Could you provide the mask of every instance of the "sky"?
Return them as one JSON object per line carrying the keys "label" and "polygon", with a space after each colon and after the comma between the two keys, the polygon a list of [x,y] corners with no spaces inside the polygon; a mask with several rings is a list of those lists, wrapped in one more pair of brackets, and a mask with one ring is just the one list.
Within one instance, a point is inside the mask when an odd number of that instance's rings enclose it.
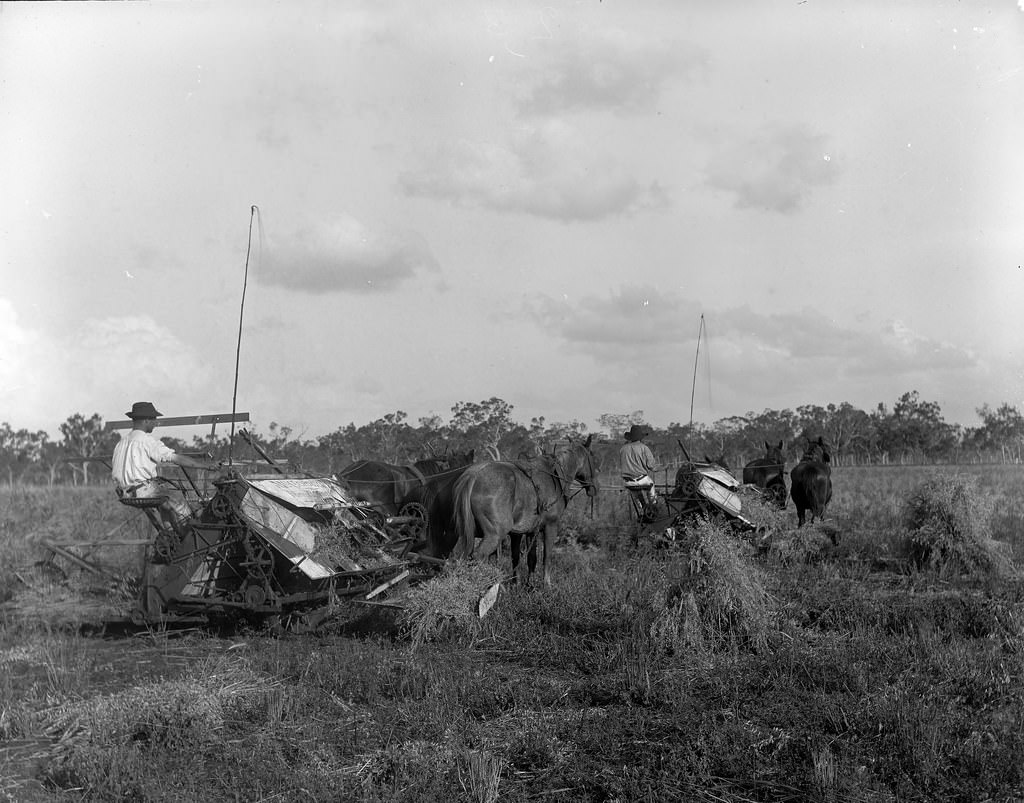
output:
{"label": "sky", "polygon": [[977,407],[1024,402],[1024,10],[1019,2],[789,0],[509,2],[244,2],[0,3],[0,422],[53,434],[72,413],[118,421],[136,400],[152,400],[166,417],[247,411],[258,432],[277,422],[307,439],[403,411],[410,425],[435,414],[448,421],[453,405],[498,397],[512,405],[513,420],[596,424],[601,414],[639,412],[654,426],[845,401],[868,412],[914,389],[952,424],[978,425]]}

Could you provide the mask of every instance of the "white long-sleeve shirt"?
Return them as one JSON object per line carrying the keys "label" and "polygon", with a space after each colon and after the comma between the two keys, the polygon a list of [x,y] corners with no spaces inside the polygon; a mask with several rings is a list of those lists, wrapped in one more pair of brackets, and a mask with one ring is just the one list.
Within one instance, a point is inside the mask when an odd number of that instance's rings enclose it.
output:
{"label": "white long-sleeve shirt", "polygon": [[112,477],[120,488],[125,489],[151,480],[157,476],[158,472],[157,468],[160,463],[172,462],[175,452],[153,435],[142,430],[134,429],[123,435],[115,448],[112,461]]}

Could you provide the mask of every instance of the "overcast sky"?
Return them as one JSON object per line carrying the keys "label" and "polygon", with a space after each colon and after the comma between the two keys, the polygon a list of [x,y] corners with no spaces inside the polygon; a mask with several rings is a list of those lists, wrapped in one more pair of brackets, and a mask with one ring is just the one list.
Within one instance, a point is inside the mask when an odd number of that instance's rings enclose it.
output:
{"label": "overcast sky", "polygon": [[236,405],[262,430],[273,420],[311,437],[403,410],[411,421],[496,396],[513,405],[513,419],[595,424],[601,413],[642,411],[655,427],[689,420],[700,319],[704,315],[692,417],[705,423],[740,413],[846,401],[868,411],[911,390],[940,405],[947,421],[973,426],[980,405],[1024,404],[1024,13],[1017,2],[774,0],[762,2],[280,2],[0,3],[0,422],[53,432],[73,412],[119,420],[134,400],[151,400],[168,417],[231,411],[240,316],[242,331]]}

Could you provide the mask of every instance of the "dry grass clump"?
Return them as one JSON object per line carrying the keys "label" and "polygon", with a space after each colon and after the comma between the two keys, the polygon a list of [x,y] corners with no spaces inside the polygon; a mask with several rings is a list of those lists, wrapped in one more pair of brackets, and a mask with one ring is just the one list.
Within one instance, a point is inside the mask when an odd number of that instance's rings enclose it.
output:
{"label": "dry grass clump", "polygon": [[42,713],[46,734],[55,740],[52,759],[46,766],[46,775],[60,786],[76,786],[95,789],[120,790],[116,795],[126,794],[124,774],[135,776],[152,753],[199,752],[221,741],[225,730],[246,707],[267,699],[268,691],[279,685],[278,681],[256,674],[244,659],[221,659],[199,663],[186,677],[133,686],[114,694],[73,701]]}
{"label": "dry grass clump", "polygon": [[906,504],[906,522],[909,533],[908,553],[910,558],[920,567],[935,571],[942,576],[971,575],[1004,578],[1016,574],[1009,546],[991,538],[991,525],[994,509],[993,497],[979,491],[975,479],[961,474],[946,476],[936,474],[926,480],[911,494]]}
{"label": "dry grass clump", "polygon": [[711,650],[734,644],[749,647],[758,652],[766,647],[773,620],[771,601],[761,571],[744,557],[741,543],[717,523],[701,518],[696,526],[685,530],[679,540],[679,557],[666,567],[666,578],[669,584],[664,607],[656,616],[650,632],[659,641],[700,650]]}
{"label": "dry grass clump", "polygon": [[244,658],[211,660],[197,665],[187,676],[176,680],[165,680],[129,687],[118,693],[75,701],[45,712],[46,733],[58,739],[62,752],[71,754],[88,745],[110,746],[134,743],[149,747],[193,745],[201,746],[214,740],[235,711],[251,697],[263,698],[278,682],[255,673]]}
{"label": "dry grass clump", "polygon": [[773,538],[768,554],[771,561],[787,566],[801,564],[816,563],[834,552],[838,539],[835,527],[831,524],[823,522],[816,522],[796,529],[791,529]]}
{"label": "dry grass clump", "polygon": [[471,561],[449,561],[440,574],[430,581],[412,588],[403,599],[403,609],[399,616],[400,632],[416,647],[428,641],[474,639],[480,628],[479,603],[484,594],[504,577],[503,572],[493,564]]}
{"label": "dry grass clump", "polygon": [[755,487],[747,485],[740,487],[738,492],[741,502],[741,515],[750,521],[763,531],[770,535],[781,532],[788,527],[792,514],[783,509],[779,509],[773,501],[767,498]]}
{"label": "dry grass clump", "polygon": [[349,511],[337,511],[332,525],[315,527],[315,547],[309,555],[319,562],[342,571],[357,571],[363,569],[382,568],[397,562],[396,557],[386,552],[383,548],[388,542],[388,536],[386,532],[369,520],[359,518]]}
{"label": "dry grass clump", "polygon": [[80,571],[65,580],[56,570],[42,563],[12,570],[13,580],[0,596],[0,614],[7,623],[37,626],[65,627],[124,617],[132,599],[137,595],[137,581],[132,577],[123,574],[113,578],[106,578]]}

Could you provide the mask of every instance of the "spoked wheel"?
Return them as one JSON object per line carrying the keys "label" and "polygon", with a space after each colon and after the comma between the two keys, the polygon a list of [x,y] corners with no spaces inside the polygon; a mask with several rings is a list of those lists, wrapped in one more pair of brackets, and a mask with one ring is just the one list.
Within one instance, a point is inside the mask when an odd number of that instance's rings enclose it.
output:
{"label": "spoked wheel", "polygon": [[400,508],[399,517],[407,520],[398,526],[399,537],[403,539],[409,539],[410,544],[418,543],[426,538],[428,526],[428,512],[425,506],[417,502],[408,502]]}
{"label": "spoked wheel", "polygon": [[677,478],[674,494],[682,498],[690,498],[697,497],[702,479],[701,475],[695,472],[685,474]]}
{"label": "spoked wheel", "polygon": [[272,576],[274,565],[274,554],[270,547],[261,540],[252,535],[245,541],[246,560],[241,563],[246,569],[250,578],[257,584],[265,583]]}
{"label": "spoked wheel", "polygon": [[232,506],[230,500],[224,495],[219,493],[212,498],[208,508],[214,517],[222,521],[227,519],[232,512]]}

